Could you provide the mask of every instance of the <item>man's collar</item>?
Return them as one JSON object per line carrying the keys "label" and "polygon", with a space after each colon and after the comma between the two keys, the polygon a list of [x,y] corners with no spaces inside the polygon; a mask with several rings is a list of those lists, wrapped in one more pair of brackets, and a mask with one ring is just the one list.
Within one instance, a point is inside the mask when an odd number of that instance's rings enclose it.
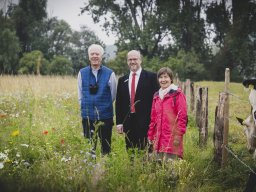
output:
{"label": "man's collar", "polygon": [[[138,75],[141,73],[142,69],[142,67],[141,67],[135,72],[137,76]],[[130,71],[130,74],[135,73],[132,71]]]}
{"label": "man's collar", "polygon": [[99,71],[102,67],[102,65],[101,65],[97,68],[96,69],[94,68],[90,65],[91,70],[94,71]]}

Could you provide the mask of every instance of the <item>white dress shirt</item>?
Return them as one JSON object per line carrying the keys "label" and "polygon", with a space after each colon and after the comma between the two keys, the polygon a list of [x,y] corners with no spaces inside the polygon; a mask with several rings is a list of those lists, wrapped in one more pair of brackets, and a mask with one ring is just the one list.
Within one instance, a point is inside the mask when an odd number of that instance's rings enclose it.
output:
{"label": "white dress shirt", "polygon": [[[136,91],[138,83],[142,69],[141,67],[134,73],[136,73],[135,78],[135,94],[136,92]],[[129,93],[131,98],[131,88],[132,80],[132,76],[134,72],[132,71],[130,71],[129,78]]]}

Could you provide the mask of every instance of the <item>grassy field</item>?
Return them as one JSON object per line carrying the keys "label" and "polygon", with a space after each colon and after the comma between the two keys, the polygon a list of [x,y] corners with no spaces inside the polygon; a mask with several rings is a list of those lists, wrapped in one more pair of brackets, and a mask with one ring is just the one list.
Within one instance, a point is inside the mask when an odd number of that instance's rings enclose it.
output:
{"label": "grassy field", "polygon": [[[133,192],[138,191],[194,191],[198,192],[243,191],[250,170],[229,153],[227,166],[223,169],[219,169],[213,159],[213,144],[212,137],[214,125],[214,113],[218,100],[219,94],[224,88],[224,82],[196,82],[197,85],[209,87],[209,135],[207,147],[202,148],[198,147],[198,129],[196,128],[193,115],[189,113],[189,122],[184,141],[184,160],[161,164],[148,160],[146,155],[137,154],[133,162],[131,162],[125,150],[124,137],[117,134],[113,129],[112,146],[112,152],[109,156],[101,157],[98,150],[96,160],[89,154],[90,144],[83,137],[77,95],[77,85],[75,77],[13,76],[0,76],[0,191],[101,191]],[[240,160],[251,167],[255,167],[255,163],[246,148],[246,140],[241,127],[236,121],[235,116],[244,118],[248,116],[250,108],[248,101],[249,92],[245,90],[241,84],[230,83],[230,118],[229,145]]]}

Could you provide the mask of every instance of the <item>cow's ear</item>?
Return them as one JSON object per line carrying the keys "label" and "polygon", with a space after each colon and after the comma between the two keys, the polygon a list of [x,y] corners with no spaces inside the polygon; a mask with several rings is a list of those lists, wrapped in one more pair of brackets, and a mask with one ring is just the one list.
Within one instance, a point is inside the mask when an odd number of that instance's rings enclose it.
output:
{"label": "cow's ear", "polygon": [[244,120],[242,118],[236,117],[236,118],[242,126],[243,124],[244,126],[243,122]]}

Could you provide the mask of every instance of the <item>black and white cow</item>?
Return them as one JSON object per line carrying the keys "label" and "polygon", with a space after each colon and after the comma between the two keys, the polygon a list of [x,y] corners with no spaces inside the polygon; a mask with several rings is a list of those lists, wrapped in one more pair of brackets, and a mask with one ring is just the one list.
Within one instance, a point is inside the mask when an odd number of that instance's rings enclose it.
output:
{"label": "black and white cow", "polygon": [[[240,118],[237,118],[239,122],[243,125],[245,134],[247,139],[247,148],[250,153],[253,154],[253,157],[256,161],[256,79],[249,79],[243,81],[243,84],[245,87],[250,89],[249,100],[251,107],[251,114],[244,120]],[[256,191],[256,173],[255,175],[256,169],[254,169],[254,172],[251,172],[248,180],[246,186],[245,192],[247,192]]]}

